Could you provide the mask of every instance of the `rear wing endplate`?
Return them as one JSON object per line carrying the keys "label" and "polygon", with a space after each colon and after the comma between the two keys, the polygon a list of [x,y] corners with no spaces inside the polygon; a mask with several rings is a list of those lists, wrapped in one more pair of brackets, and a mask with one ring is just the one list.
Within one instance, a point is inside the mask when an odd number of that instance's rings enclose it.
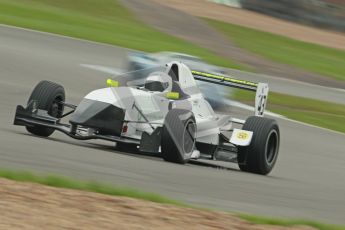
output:
{"label": "rear wing endplate", "polygon": [[236,88],[252,91],[256,92],[255,101],[255,116],[263,116],[266,106],[268,95],[269,88],[267,83],[256,83],[244,80],[235,79],[227,76],[224,76],[208,73],[197,71],[191,71],[193,75],[194,79],[202,81],[221,85]]}

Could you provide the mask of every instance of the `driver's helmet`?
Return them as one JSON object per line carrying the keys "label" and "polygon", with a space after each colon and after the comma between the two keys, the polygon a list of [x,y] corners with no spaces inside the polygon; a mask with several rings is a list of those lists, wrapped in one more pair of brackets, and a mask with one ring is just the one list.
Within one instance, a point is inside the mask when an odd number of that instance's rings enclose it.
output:
{"label": "driver's helmet", "polygon": [[172,80],[170,76],[164,72],[152,72],[146,79],[144,88],[150,91],[157,91],[162,92],[167,91],[171,91],[172,85]]}

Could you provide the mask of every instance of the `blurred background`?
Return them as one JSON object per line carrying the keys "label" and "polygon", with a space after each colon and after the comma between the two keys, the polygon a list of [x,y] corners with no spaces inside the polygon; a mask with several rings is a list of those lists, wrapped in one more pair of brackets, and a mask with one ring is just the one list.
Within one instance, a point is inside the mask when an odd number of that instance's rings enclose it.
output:
{"label": "blurred background", "polygon": [[213,0],[213,2],[226,5],[250,10],[258,12],[279,18],[289,20],[295,22],[322,28],[340,31],[341,32],[345,32],[345,1],[341,0],[274,0],[276,1],[270,0]]}

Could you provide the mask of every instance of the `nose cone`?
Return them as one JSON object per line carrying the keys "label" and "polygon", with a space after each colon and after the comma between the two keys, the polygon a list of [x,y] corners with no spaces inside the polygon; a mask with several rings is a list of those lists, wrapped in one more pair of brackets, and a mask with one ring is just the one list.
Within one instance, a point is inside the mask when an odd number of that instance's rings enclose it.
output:
{"label": "nose cone", "polygon": [[71,118],[70,121],[71,124],[78,125],[85,127],[89,127],[98,130],[100,134],[107,134],[120,136],[121,132],[123,123],[125,115],[125,110],[114,105],[104,102],[84,98],[78,106]]}

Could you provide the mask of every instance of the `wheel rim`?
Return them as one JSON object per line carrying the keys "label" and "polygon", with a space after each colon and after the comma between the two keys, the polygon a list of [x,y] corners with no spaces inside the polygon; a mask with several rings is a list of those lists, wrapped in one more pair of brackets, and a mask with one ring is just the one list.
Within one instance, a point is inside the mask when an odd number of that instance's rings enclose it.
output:
{"label": "wheel rim", "polygon": [[265,156],[267,164],[270,165],[275,161],[277,155],[278,149],[278,145],[279,141],[278,134],[276,130],[271,130],[268,136],[266,143],[266,147]]}
{"label": "wheel rim", "polygon": [[61,117],[63,112],[63,106],[61,102],[62,102],[62,98],[60,97],[56,97],[53,102],[50,109],[49,114],[50,115],[54,117]]}
{"label": "wheel rim", "polygon": [[188,154],[192,152],[194,148],[195,142],[195,133],[196,129],[195,124],[191,119],[190,121],[188,121],[184,129],[183,136],[183,141],[182,146],[185,153]]}

